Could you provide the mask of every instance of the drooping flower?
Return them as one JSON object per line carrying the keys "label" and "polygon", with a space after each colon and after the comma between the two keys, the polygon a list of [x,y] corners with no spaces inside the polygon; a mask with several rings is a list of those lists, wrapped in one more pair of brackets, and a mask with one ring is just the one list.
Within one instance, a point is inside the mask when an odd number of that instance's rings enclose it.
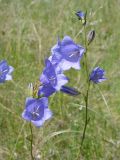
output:
{"label": "drooping flower", "polygon": [[52,113],[48,107],[48,99],[45,97],[43,97],[39,99],[29,97],[29,98],[26,99],[25,108],[25,109],[22,114],[22,117],[26,120],[32,122],[35,126],[40,127],[44,124],[44,122],[52,117]]}
{"label": "drooping flower", "polygon": [[53,55],[49,57],[49,59],[53,65],[58,65],[61,69],[62,71],[67,70],[71,68],[78,69],[80,69],[80,61],[85,51],[85,50],[82,46],[75,43],[69,36],[65,36],[62,41],[58,40],[58,42],[51,50],[52,54]]}
{"label": "drooping flower", "polygon": [[54,68],[56,67],[47,59],[45,62],[45,66],[46,65],[44,70],[43,71],[42,75],[40,77],[40,82],[42,83],[42,87],[41,85],[38,92],[38,95],[42,95],[42,94],[47,97],[54,93],[55,92],[60,90],[61,86],[62,86],[68,82],[68,78],[63,74],[59,68],[59,67]]}
{"label": "drooping flower", "polygon": [[85,13],[81,11],[78,11],[75,13],[79,20],[81,20],[82,24],[85,25],[86,23],[86,13]]}
{"label": "drooping flower", "polygon": [[0,83],[3,83],[7,80],[12,80],[11,72],[12,73],[14,69],[13,67],[8,65],[6,60],[2,60],[0,63]]}
{"label": "drooping flower", "polygon": [[96,69],[95,67],[90,75],[90,81],[92,81],[94,83],[99,83],[106,80],[105,76],[104,78],[105,71],[99,67],[96,67]]}

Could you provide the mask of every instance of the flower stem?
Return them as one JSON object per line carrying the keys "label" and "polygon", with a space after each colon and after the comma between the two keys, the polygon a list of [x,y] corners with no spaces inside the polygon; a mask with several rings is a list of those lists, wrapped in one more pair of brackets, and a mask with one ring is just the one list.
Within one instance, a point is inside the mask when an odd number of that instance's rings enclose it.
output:
{"label": "flower stem", "polygon": [[82,137],[81,146],[82,146],[84,141],[87,127],[89,119],[88,121],[88,106],[89,92],[90,85],[89,76],[88,62],[87,57],[87,43],[86,32],[86,28],[84,25],[84,31],[85,35],[84,33],[85,39],[84,37],[85,41],[84,39],[85,43],[85,49],[86,47],[85,57],[85,66],[87,81],[86,80],[87,86],[87,88],[85,98],[84,96],[85,102],[85,108],[86,106],[85,115],[85,123]]}
{"label": "flower stem", "polygon": [[34,160],[33,151],[33,132],[31,122],[30,123],[30,128],[31,136],[30,140],[31,144],[30,149],[31,156],[31,160]]}
{"label": "flower stem", "polygon": [[88,87],[85,98],[85,104],[86,108],[85,113],[85,123],[82,137],[81,146],[82,146],[85,138],[86,130],[89,120],[88,119],[88,105],[89,93],[90,83],[89,81]]}
{"label": "flower stem", "polygon": [[85,123],[83,132],[82,137],[81,144],[79,150],[78,155],[76,160],[80,160],[80,154],[82,147],[85,137],[87,126],[89,121],[88,116],[88,104],[89,94],[90,84],[90,80],[88,83],[87,93],[86,91],[86,96],[84,96],[85,102],[85,108],[86,106],[85,115]]}

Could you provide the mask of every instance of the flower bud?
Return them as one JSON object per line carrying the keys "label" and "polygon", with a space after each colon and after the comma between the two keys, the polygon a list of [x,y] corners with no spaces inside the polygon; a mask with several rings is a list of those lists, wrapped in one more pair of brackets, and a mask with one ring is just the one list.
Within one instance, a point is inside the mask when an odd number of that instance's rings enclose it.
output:
{"label": "flower bud", "polygon": [[87,39],[88,43],[88,45],[94,40],[95,36],[95,32],[96,31],[92,30],[88,33]]}
{"label": "flower bud", "polygon": [[28,88],[28,95],[32,97],[33,93],[33,84],[31,83],[29,83]]}

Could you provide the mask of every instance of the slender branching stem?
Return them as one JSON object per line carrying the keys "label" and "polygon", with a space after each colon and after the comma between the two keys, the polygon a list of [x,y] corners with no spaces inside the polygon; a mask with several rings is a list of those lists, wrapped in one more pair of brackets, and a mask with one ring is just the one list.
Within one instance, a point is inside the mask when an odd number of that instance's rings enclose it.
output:
{"label": "slender branching stem", "polygon": [[88,122],[89,122],[88,117],[88,104],[89,94],[90,82],[89,82],[86,94],[85,99],[85,108],[86,106],[85,115],[85,123],[82,137],[81,146],[82,146],[85,138],[86,130]]}
{"label": "slender branching stem", "polygon": [[86,94],[84,98],[85,100],[85,108],[86,106],[85,115],[85,123],[82,137],[81,146],[82,146],[84,141],[87,127],[88,121],[88,106],[89,92],[90,85],[89,76],[88,62],[87,57],[87,39],[86,35],[87,37],[86,32],[86,28],[84,25],[84,29],[85,41],[85,46],[86,50],[85,55],[85,66],[86,74],[87,80],[86,78],[87,87]]}
{"label": "slender branching stem", "polygon": [[87,43],[87,39],[86,35],[87,37],[86,30],[86,26],[84,26],[84,38],[85,48],[86,50],[84,55],[85,59],[84,58],[85,62],[84,60],[85,67],[86,77],[86,85],[87,83],[86,88],[86,93],[84,94],[85,106],[85,122],[83,131],[81,143],[79,153],[78,151],[78,155],[76,159],[76,160],[80,160],[80,151],[84,142],[85,137],[86,133],[87,126],[89,121],[88,116],[88,105],[89,93],[90,85],[89,74],[89,70],[87,56],[87,50],[88,52]]}
{"label": "slender branching stem", "polygon": [[30,140],[31,144],[30,149],[31,156],[31,160],[34,160],[33,151],[33,132],[31,122],[30,123],[30,128],[31,136]]}

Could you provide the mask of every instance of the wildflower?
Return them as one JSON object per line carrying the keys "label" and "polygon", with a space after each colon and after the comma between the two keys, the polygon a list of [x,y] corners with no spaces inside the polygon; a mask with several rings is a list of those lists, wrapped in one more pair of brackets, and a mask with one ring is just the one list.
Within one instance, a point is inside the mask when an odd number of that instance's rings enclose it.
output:
{"label": "wildflower", "polygon": [[93,81],[93,83],[99,83],[106,80],[105,76],[104,78],[105,71],[99,67],[95,67],[97,68],[93,69],[92,73],[90,75],[90,81]]}
{"label": "wildflower", "polygon": [[32,122],[35,126],[40,127],[44,124],[44,122],[52,117],[52,113],[48,107],[48,99],[45,97],[43,97],[39,99],[29,97],[29,98],[26,99],[25,109],[22,114],[22,117],[26,120]]}
{"label": "wildflower", "polygon": [[54,65],[54,64],[59,66],[63,71],[66,70],[70,69],[71,67],[75,69],[80,69],[80,61],[85,51],[85,49],[81,46],[75,43],[74,42],[69,36],[65,36],[62,41],[58,40],[58,42],[51,50],[52,54],[53,55],[49,57],[49,59],[53,65]]}
{"label": "wildflower", "polygon": [[12,80],[11,72],[12,73],[14,69],[13,67],[8,65],[6,60],[2,60],[0,63],[0,83],[3,83],[7,80]]}
{"label": "wildflower", "polygon": [[46,65],[44,70],[43,71],[42,75],[40,77],[40,82],[42,83],[42,87],[41,85],[38,92],[38,95],[43,94],[43,95],[48,97],[49,96],[55,92],[55,91],[59,91],[61,87],[62,86],[68,82],[68,78],[63,74],[62,74],[60,69],[57,66],[55,69],[55,65],[54,67],[51,62],[47,59],[45,62],[45,66]]}
{"label": "wildflower", "polygon": [[86,13],[82,12],[83,11],[79,11],[75,13],[79,20],[81,20],[82,24],[85,25],[86,23]]}

